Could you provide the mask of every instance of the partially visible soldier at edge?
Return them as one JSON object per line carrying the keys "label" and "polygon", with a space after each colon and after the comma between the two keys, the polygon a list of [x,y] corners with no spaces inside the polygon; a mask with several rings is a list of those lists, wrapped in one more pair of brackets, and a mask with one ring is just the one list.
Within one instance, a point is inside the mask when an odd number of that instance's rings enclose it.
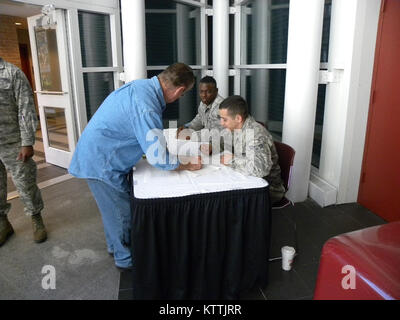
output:
{"label": "partially visible soldier at edge", "polygon": [[35,142],[35,135],[38,121],[31,87],[25,75],[19,68],[12,64],[7,62],[0,57],[0,170],[0,246],[4,244],[6,241],[14,232],[13,228],[7,218],[7,214],[10,210],[11,204],[7,203],[7,171],[9,171],[24,206],[25,215],[31,216],[33,228],[33,238],[36,243],[44,242],[47,238],[47,233],[41,216],[41,212],[44,206],[40,191],[36,182],[37,168],[35,163],[32,158],[34,154],[33,146]]}
{"label": "partially visible soldier at edge", "polygon": [[224,154],[221,158],[221,163],[230,166],[234,169],[246,175],[254,176],[263,178],[268,181],[271,203],[272,205],[281,200],[285,193],[285,190],[281,176],[281,170],[278,163],[278,156],[272,136],[265,127],[258,123],[249,113],[246,101],[240,96],[230,96],[220,104],[219,109],[221,124],[224,128],[229,129],[233,134],[233,146],[234,154]]}

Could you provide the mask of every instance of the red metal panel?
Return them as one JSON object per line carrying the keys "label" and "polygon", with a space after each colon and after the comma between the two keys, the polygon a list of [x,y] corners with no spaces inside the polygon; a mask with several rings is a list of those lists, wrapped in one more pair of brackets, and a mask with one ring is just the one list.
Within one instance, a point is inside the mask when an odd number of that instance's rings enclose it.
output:
{"label": "red metal panel", "polygon": [[[325,244],[322,251],[314,296],[314,300],[385,300],[400,299],[400,220],[380,226],[368,228],[353,232],[340,235],[329,240]],[[354,268],[354,282],[351,283],[351,275],[349,269]]]}
{"label": "red metal panel", "polygon": [[358,201],[364,206],[388,221],[400,220],[400,209],[397,201],[400,197],[400,90],[398,78],[400,74],[400,0],[387,0],[382,2],[382,7],[378,33],[374,72],[370,107],[365,148]]}

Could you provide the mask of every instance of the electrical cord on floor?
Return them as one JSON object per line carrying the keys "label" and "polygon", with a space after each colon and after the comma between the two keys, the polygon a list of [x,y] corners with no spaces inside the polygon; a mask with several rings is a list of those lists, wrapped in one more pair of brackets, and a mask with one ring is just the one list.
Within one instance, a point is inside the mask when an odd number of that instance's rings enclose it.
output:
{"label": "electrical cord on floor", "polygon": [[[277,257],[275,258],[270,258],[269,261],[270,262],[277,260],[282,260],[282,257]],[[294,256],[295,257],[299,254],[297,253],[295,253]]]}
{"label": "electrical cord on floor", "polygon": [[[295,222],[293,222],[294,226],[294,231],[295,241],[294,248],[296,251],[296,253],[294,255],[295,258],[298,254],[299,256],[298,243],[297,226]],[[271,258],[268,260],[270,262],[278,260],[282,260],[282,256],[279,257]]]}

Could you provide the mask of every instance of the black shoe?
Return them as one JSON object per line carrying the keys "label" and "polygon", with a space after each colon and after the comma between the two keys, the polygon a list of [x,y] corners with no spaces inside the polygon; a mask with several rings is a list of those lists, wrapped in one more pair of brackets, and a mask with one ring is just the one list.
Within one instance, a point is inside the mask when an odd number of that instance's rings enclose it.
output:
{"label": "black shoe", "polygon": [[132,271],[133,267],[122,267],[116,266],[116,267],[119,271],[119,272],[123,273],[121,272],[128,272]]}

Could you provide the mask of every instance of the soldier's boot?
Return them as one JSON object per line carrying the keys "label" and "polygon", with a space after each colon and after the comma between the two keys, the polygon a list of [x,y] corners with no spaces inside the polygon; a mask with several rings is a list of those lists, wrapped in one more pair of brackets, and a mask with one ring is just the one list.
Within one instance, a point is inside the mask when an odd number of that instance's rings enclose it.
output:
{"label": "soldier's boot", "polygon": [[44,242],[47,238],[47,234],[40,212],[39,214],[33,215],[32,216],[33,236],[35,242],[38,243]]}
{"label": "soldier's boot", "polygon": [[8,220],[6,215],[0,215],[0,246],[1,246],[5,243],[9,236],[11,236],[14,232],[13,228],[9,221]]}

